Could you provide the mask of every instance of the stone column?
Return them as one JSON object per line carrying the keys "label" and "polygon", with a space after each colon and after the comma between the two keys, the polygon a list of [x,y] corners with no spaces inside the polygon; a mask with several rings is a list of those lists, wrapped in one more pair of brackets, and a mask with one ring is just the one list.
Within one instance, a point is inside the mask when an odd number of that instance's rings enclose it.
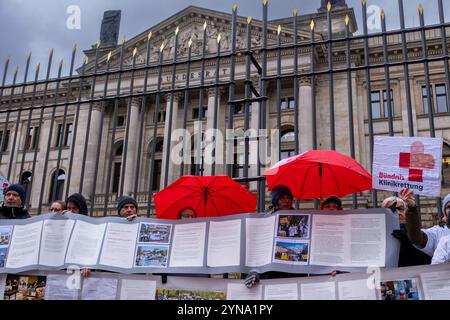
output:
{"label": "stone column", "polygon": [[131,102],[130,112],[127,116],[127,123],[129,123],[129,128],[127,150],[127,154],[125,170],[124,182],[124,186],[123,195],[131,195],[134,191],[134,183],[136,178],[135,175],[136,161],[140,161],[137,158],[138,141],[139,127],[139,108],[141,99],[137,98],[133,98]]}
{"label": "stone column", "polygon": [[[94,103],[92,106],[91,120],[89,130],[88,143],[85,166],[82,192],[86,199],[90,199],[91,193],[93,189],[95,164],[98,151],[98,140],[100,133],[100,127],[102,119],[101,116],[101,103]],[[89,113],[89,104],[86,104],[81,107],[78,122],[78,126],[74,150],[73,165],[71,177],[71,184],[69,190],[69,194],[71,194],[79,191],[81,180],[81,174],[86,136]]]}
{"label": "stone column", "polygon": [[215,175],[225,174],[225,154],[226,118],[226,106],[221,106],[221,97],[224,92],[222,89],[218,90],[217,105],[217,127],[214,122],[215,112],[215,103],[216,91],[214,88],[208,90],[208,101],[207,124],[207,130],[205,138],[206,140],[204,175],[207,176],[212,175],[212,162],[213,138],[216,142],[215,149]]}
{"label": "stone column", "polygon": [[[166,166],[168,166],[168,179],[167,185],[169,185],[177,179],[178,175],[176,171],[179,167],[172,161],[169,152],[169,161],[166,162],[166,159],[168,143],[167,143],[171,138],[169,135],[169,119],[172,119],[171,132],[180,127],[179,124],[180,120],[178,116],[179,94],[173,94],[173,106],[172,111],[170,107],[172,95],[167,95],[166,110],[166,117],[164,127],[164,138],[165,142],[163,147],[161,175],[161,189],[164,188]],[[171,140],[170,146],[170,150],[174,149],[173,148],[173,143]]]}
{"label": "stone column", "polygon": [[311,79],[306,77],[300,78],[299,89],[299,110],[298,114],[299,132],[299,152],[301,153],[313,149],[312,136],[313,127],[312,118],[313,111],[312,100],[312,90]]}

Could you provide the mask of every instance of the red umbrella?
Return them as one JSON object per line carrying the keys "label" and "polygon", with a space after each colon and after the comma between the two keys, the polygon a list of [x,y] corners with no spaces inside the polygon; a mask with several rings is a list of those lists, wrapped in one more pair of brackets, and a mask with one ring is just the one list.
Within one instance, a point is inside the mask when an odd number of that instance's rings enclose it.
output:
{"label": "red umbrella", "polygon": [[341,197],[353,193],[372,189],[372,176],[360,164],[350,157],[341,154],[335,151],[327,150],[312,150],[280,161],[264,172],[268,183],[269,191],[278,185],[286,185],[297,199],[302,200],[335,196]]}
{"label": "red umbrella", "polygon": [[227,176],[183,176],[172,184],[155,195],[154,198],[157,218],[168,219],[178,219],[178,213],[187,207],[194,208],[197,217],[210,217],[255,212],[257,199],[256,196],[244,187]]}

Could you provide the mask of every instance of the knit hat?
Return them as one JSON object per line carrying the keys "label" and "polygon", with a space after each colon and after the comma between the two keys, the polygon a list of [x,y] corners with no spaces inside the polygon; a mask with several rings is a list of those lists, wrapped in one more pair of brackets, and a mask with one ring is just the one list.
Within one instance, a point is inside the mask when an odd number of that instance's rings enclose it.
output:
{"label": "knit hat", "polygon": [[286,195],[292,200],[293,200],[293,196],[291,191],[287,186],[283,185],[278,185],[273,189],[271,193],[272,197],[272,205],[275,209],[278,205],[278,202],[280,198],[284,195]]}
{"label": "knit hat", "polygon": [[446,205],[450,202],[450,194],[449,194],[444,198],[442,206],[442,212],[444,216],[445,214],[445,209]]}
{"label": "knit hat", "polygon": [[118,213],[120,214],[121,209],[127,204],[133,204],[135,207],[137,213],[138,207],[137,201],[133,198],[128,196],[123,196],[119,199],[118,204]]}
{"label": "knit hat", "polygon": [[336,203],[340,209],[341,207],[342,209],[342,203],[341,199],[335,196],[331,196],[327,198],[326,198],[324,202],[323,202],[321,206],[322,210],[324,208],[326,204],[331,203]]}
{"label": "knit hat", "polygon": [[4,188],[4,195],[6,195],[6,193],[10,191],[14,191],[18,193],[23,205],[24,205],[26,197],[26,192],[24,188],[21,185],[17,184],[11,184],[13,185],[9,185],[5,190]]}
{"label": "knit hat", "polygon": [[76,193],[68,197],[66,201],[67,205],[70,202],[74,203],[76,206],[80,208],[80,212],[79,213],[83,215],[88,215],[88,210],[86,200],[83,195]]}

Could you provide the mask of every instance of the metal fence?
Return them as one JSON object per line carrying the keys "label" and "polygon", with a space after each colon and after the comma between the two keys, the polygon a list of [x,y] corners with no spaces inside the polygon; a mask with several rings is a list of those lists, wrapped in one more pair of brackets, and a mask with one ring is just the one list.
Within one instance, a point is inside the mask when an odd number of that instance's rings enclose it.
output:
{"label": "metal fence", "polygon": [[[310,20],[308,31],[299,30],[299,14],[295,9],[290,25],[283,27],[268,23],[268,1],[262,2],[262,22],[247,18],[245,49],[237,46],[237,33],[244,18],[237,16],[237,6],[233,6],[231,14],[231,31],[227,36],[231,45],[223,51],[219,35],[215,54],[207,53],[207,21],[204,27],[198,55],[192,56],[193,38],[189,41],[187,54],[179,54],[179,28],[175,29],[172,48],[167,48],[167,41],[161,44],[157,61],[150,59],[155,45],[153,33],[148,34],[143,62],[138,60],[137,48],[133,51],[131,61],[126,61],[129,43],[124,41],[115,51],[107,55],[99,44],[94,50],[93,61],[86,60],[75,75],[76,46],[72,53],[69,76],[62,76],[62,61],[58,67],[58,77],[50,78],[53,62],[53,51],[50,52],[44,80],[40,80],[40,64],[36,68],[33,81],[29,79],[31,54],[28,58],[23,82],[19,83],[16,69],[12,84],[6,84],[10,61],[6,60],[0,92],[1,143],[0,161],[3,175],[10,181],[23,183],[28,190],[27,207],[38,214],[44,211],[51,199],[65,199],[73,189],[90,199],[90,212],[96,215],[111,213],[118,197],[125,193],[135,196],[148,215],[152,214],[152,197],[158,176],[162,175],[160,188],[166,187],[170,181],[171,134],[173,130],[174,108],[178,108],[178,101],[183,101],[181,119],[183,129],[187,128],[190,99],[198,96],[198,115],[200,120],[204,114],[204,95],[207,90],[214,92],[214,128],[218,128],[220,93],[226,91],[226,129],[234,129],[237,108],[242,108],[244,132],[251,128],[251,112],[258,112],[257,129],[267,129],[268,97],[268,85],[275,89],[277,127],[281,128],[281,119],[286,110],[282,108],[282,91],[292,90],[294,120],[294,153],[301,152],[300,144],[299,101],[310,98],[312,109],[310,146],[314,149],[319,149],[318,138],[322,133],[317,126],[318,111],[316,91],[318,79],[327,79],[328,89],[329,147],[336,150],[335,78],[341,76],[346,77],[349,156],[356,157],[354,118],[355,105],[361,106],[354,99],[356,89],[352,80],[357,75],[364,78],[370,164],[373,158],[374,119],[371,77],[373,70],[383,70],[387,125],[389,135],[395,135],[395,117],[392,111],[392,70],[402,70],[403,79],[410,79],[410,68],[417,65],[423,66],[424,84],[422,98],[426,100],[429,136],[436,137],[434,107],[430,64],[442,64],[444,77],[446,110],[448,116],[450,101],[450,90],[447,37],[447,29],[450,25],[445,22],[442,0],[438,1],[439,23],[425,26],[423,8],[419,7],[420,26],[406,29],[402,0],[398,0],[400,29],[387,32],[385,12],[381,13],[382,31],[369,34],[367,27],[367,3],[363,0],[361,6],[363,31],[361,35],[353,35],[350,16],[345,16],[343,33],[333,31],[334,11],[329,5],[326,15],[326,32],[317,33],[315,20]],[[256,184],[259,211],[263,211],[266,204],[266,184],[263,175],[265,164],[258,160],[255,172],[249,173],[249,151],[251,140],[247,135],[243,140],[244,160],[240,177],[234,177],[236,181],[246,184]],[[414,93],[409,81],[405,81],[406,115],[409,136],[415,136],[413,103]],[[161,161],[164,170],[158,171],[156,155],[160,151],[157,138],[159,125],[168,122]],[[380,200],[375,189],[369,197],[354,194],[351,199],[352,206],[356,208],[364,198],[369,206],[376,206]],[[124,192],[130,152],[134,153],[132,189]],[[205,174],[203,163],[195,163],[190,173],[183,159],[179,174]],[[298,89],[303,78],[311,83],[311,97],[304,97]],[[293,68],[282,67],[283,55],[293,55]],[[118,126],[124,126],[123,146],[116,146]],[[144,157],[147,130],[152,132],[148,158]],[[256,46],[252,41],[252,29],[261,33],[261,41]],[[244,76],[236,78],[237,59],[245,68]],[[204,65],[215,66],[214,76],[206,78]],[[231,177],[237,163],[227,163],[224,172]],[[299,68],[300,57],[309,57],[309,68]],[[195,147],[197,156],[202,153],[202,143],[197,140]],[[229,65],[229,75],[220,75],[222,65]],[[90,128],[96,120],[100,124],[94,135]],[[276,66],[268,73],[269,55]],[[163,97],[167,97],[166,120],[163,112]],[[244,97],[237,97],[236,89],[244,87]],[[126,107],[126,115],[122,117],[119,111],[122,104]],[[191,72],[199,72],[199,79],[192,81]],[[169,74],[170,85],[163,84],[163,78]],[[177,77],[180,71],[184,75],[184,85]],[[120,158],[121,167],[115,167],[115,158]],[[214,163],[211,168],[211,175],[218,173]],[[137,130],[135,138],[130,138],[130,130]],[[131,122],[137,114],[138,128]],[[118,56],[119,64],[113,65],[114,55]],[[269,45],[268,35],[277,42]],[[154,114],[153,121],[149,121],[149,114]],[[49,167],[51,157],[54,169]],[[434,207],[440,208],[440,199]],[[256,139],[268,139],[259,135]],[[54,121],[57,116],[63,121]],[[86,178],[90,187],[86,189]],[[142,185],[143,175],[146,186]]]}

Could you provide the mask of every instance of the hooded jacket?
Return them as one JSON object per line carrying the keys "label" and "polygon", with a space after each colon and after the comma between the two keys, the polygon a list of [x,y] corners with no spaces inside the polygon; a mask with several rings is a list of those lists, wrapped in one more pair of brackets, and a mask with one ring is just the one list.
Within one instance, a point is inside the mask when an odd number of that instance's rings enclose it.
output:
{"label": "hooded jacket", "polygon": [[86,215],[88,215],[88,210],[86,201],[83,195],[76,193],[68,197],[66,203],[71,202],[73,202],[76,206],[80,208],[80,210],[79,214]]}

